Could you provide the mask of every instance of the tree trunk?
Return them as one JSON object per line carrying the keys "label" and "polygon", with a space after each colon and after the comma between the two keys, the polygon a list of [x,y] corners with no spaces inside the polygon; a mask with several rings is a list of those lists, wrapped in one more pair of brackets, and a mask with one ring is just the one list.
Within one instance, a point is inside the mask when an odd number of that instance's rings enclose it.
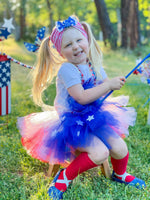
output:
{"label": "tree trunk", "polygon": [[47,5],[49,13],[50,26],[49,24],[50,28],[50,34],[52,32],[53,26],[53,14],[52,7],[53,1],[51,0],[45,0],[47,1]]}
{"label": "tree trunk", "polygon": [[122,31],[122,47],[127,48],[133,49],[138,45],[136,44],[141,44],[140,37],[140,29],[138,5],[138,0],[121,0],[121,13]]}
{"label": "tree trunk", "polygon": [[21,0],[20,11],[20,39],[24,39],[25,38],[26,26],[26,19],[25,21],[26,13],[26,9],[25,8],[26,4],[26,0]]}
{"label": "tree trunk", "polygon": [[96,7],[99,21],[103,34],[104,44],[107,45],[107,41],[110,42],[111,48],[116,48],[117,46],[117,38],[115,34],[114,33],[112,25],[110,21],[109,15],[108,14],[106,5],[104,1],[105,0],[94,0],[95,2]]}

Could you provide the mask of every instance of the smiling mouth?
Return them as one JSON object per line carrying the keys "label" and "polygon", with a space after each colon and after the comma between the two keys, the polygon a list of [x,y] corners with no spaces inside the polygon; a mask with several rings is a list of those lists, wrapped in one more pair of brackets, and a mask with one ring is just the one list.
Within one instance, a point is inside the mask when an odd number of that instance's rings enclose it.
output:
{"label": "smiling mouth", "polygon": [[73,55],[76,56],[80,56],[83,52],[84,51],[79,51],[81,52],[77,52],[76,54]]}

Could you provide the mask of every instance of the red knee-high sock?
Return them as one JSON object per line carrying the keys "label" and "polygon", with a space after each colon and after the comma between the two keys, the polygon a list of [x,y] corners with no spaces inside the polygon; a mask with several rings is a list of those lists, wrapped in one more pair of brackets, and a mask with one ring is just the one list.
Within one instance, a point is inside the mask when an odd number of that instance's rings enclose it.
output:
{"label": "red knee-high sock", "polygon": [[64,176],[66,175],[66,177],[68,180],[72,180],[77,177],[77,176],[85,171],[87,171],[89,169],[96,167],[97,165],[91,160],[86,152],[83,152],[66,168],[65,172],[64,170],[62,171],[61,172],[55,184],[55,187],[60,190],[62,191],[66,191],[67,187],[66,183],[62,183],[65,178]]}
{"label": "red knee-high sock", "polygon": [[111,156],[111,161],[113,168],[113,169],[115,173],[115,175],[118,179],[123,180],[123,176],[125,178],[125,182],[131,182],[135,177],[127,173],[126,172],[128,162],[129,156],[129,151],[128,153],[124,158],[120,159],[115,159],[112,157]]}

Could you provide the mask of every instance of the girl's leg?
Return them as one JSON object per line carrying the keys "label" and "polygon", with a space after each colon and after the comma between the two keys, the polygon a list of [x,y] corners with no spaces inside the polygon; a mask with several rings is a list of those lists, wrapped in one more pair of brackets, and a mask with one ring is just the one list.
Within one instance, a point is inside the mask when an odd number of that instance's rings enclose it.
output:
{"label": "girl's leg", "polygon": [[97,166],[104,162],[108,157],[109,155],[109,151],[105,145],[96,137],[94,137],[92,145],[88,147],[77,149],[82,152],[81,153],[65,170],[61,171],[61,172],[55,184],[55,187],[59,190],[64,192],[65,190],[66,192],[67,186],[70,184],[66,184],[65,179],[69,180],[70,181],[66,183],[68,183],[75,178],[81,173]]}
{"label": "girl's leg", "polygon": [[[123,139],[119,137],[120,138],[110,138],[110,140],[109,140],[112,147],[112,149],[110,151],[111,158],[111,162],[113,167],[113,169],[117,177],[117,178],[121,179],[123,178],[119,176],[122,175],[124,175],[126,172],[128,162],[129,154],[127,146]],[[125,181],[127,182],[131,182],[135,177],[131,175],[127,175],[126,173]]]}
{"label": "girl's leg", "polygon": [[126,144],[123,139],[119,137],[120,138],[110,138],[109,141],[111,145],[112,149],[110,151],[111,158],[111,162],[113,167],[113,179],[119,182],[125,183],[127,184],[131,184],[135,186],[138,184],[137,188],[142,188],[144,186],[145,188],[145,182],[139,179],[134,176],[131,175],[126,172],[127,168],[128,161],[129,155],[128,149]]}
{"label": "girl's leg", "polygon": [[115,138],[111,137],[109,139],[109,144],[111,145],[112,149],[110,149],[110,153],[111,157],[113,157],[115,159],[120,159],[124,158],[127,154],[128,152],[128,148],[125,142],[122,138],[118,136],[118,137]]}

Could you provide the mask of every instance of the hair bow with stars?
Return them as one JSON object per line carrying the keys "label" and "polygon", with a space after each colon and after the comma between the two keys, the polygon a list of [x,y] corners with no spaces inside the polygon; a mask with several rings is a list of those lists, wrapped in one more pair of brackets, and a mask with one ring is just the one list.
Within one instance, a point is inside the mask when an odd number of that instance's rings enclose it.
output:
{"label": "hair bow with stars", "polygon": [[57,21],[56,23],[56,27],[59,32],[63,31],[64,29],[69,27],[74,26],[77,24],[77,20],[74,18],[70,16],[71,17],[67,17],[69,18],[63,21],[64,22]]}

